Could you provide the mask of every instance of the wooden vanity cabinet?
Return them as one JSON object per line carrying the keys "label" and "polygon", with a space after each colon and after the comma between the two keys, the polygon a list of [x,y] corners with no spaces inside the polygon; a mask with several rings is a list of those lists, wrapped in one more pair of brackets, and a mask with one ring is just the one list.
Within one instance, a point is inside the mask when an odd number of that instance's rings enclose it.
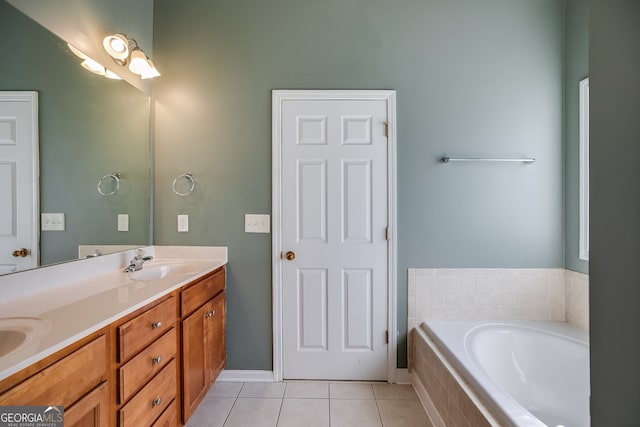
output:
{"label": "wooden vanity cabinet", "polygon": [[109,352],[107,331],[103,330],[60,351],[0,382],[0,406],[16,405],[37,406],[64,406],[64,426],[105,427],[111,425],[109,389]]}
{"label": "wooden vanity cabinet", "polygon": [[226,267],[224,266],[151,303],[9,377],[0,381],[0,406],[15,405],[64,406],[65,427],[174,427],[180,425],[180,416],[185,424],[221,372],[226,362]]}
{"label": "wooden vanity cabinet", "polygon": [[225,292],[226,270],[222,268],[184,288],[181,293],[182,363],[182,422],[186,423],[213,384],[225,365],[226,361],[226,296]]}
{"label": "wooden vanity cabinet", "polygon": [[150,426],[162,418],[166,420],[166,425],[175,426],[178,421],[176,416],[170,421],[171,406],[176,404],[178,377],[178,365],[176,361],[178,338],[176,329],[177,311],[177,297],[170,295],[151,304],[122,319],[114,326],[117,345],[115,353],[117,386],[117,399],[116,414],[119,427],[127,427]]}

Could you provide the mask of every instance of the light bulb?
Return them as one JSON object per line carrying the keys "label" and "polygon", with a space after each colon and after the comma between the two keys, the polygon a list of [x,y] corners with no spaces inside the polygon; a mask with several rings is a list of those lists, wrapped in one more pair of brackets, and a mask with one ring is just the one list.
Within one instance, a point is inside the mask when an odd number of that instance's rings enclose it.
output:
{"label": "light bulb", "polygon": [[149,67],[146,56],[140,49],[136,49],[131,52],[131,57],[129,66],[129,70],[135,74],[142,75]]}
{"label": "light bulb", "polygon": [[67,45],[73,54],[84,60],[88,58],[88,56],[81,51],[70,44]]}
{"label": "light bulb", "polygon": [[82,67],[93,73],[100,75],[105,75],[105,70],[104,66],[103,66],[94,60],[90,58],[87,57],[81,64]]}
{"label": "light bulb", "polygon": [[128,47],[129,43],[127,38],[121,34],[115,34],[107,36],[103,39],[103,46],[106,52],[115,59],[124,60],[128,57],[129,53],[129,49]]}
{"label": "light bulb", "polygon": [[144,79],[154,78],[159,76],[161,75],[157,69],[155,67],[151,59],[147,59],[147,64],[148,68],[141,73],[141,78]]}
{"label": "light bulb", "polygon": [[105,71],[105,75],[103,75],[107,78],[115,80],[122,80],[122,78],[113,72],[107,69]]}

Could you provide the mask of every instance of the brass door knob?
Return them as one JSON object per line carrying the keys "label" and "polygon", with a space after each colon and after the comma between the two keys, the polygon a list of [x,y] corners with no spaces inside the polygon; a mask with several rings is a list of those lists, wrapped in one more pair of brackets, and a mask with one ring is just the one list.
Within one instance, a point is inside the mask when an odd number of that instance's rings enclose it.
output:
{"label": "brass door knob", "polygon": [[12,253],[13,257],[27,257],[30,253],[30,251],[29,250],[25,248],[20,248],[22,249],[17,250]]}
{"label": "brass door knob", "polygon": [[291,251],[287,251],[289,252],[286,252],[285,257],[288,261],[293,261],[295,258],[296,257],[295,252]]}

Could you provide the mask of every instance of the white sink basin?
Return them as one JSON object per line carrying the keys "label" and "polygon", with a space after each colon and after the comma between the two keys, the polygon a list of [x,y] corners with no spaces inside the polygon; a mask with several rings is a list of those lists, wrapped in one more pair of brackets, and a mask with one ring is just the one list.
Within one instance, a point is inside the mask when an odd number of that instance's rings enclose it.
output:
{"label": "white sink basin", "polygon": [[163,263],[155,264],[151,263],[145,264],[142,269],[131,273],[131,278],[135,280],[159,280],[171,275],[172,276],[196,274],[198,269],[194,266],[187,263],[172,262],[174,263]]}
{"label": "white sink basin", "polygon": [[11,318],[0,318],[0,359],[13,354],[28,347],[32,344],[36,343],[41,339],[49,332],[51,325],[49,321],[40,318],[30,317],[13,317]]}

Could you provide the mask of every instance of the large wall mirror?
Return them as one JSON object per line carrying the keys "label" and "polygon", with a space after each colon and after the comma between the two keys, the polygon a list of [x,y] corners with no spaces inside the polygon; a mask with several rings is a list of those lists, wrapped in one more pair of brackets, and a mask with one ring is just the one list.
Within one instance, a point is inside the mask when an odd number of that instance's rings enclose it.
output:
{"label": "large wall mirror", "polygon": [[[38,91],[39,173],[39,207],[41,213],[65,213],[65,229],[61,231],[39,231],[39,266],[80,259],[80,245],[114,246],[118,248],[150,244],[149,97],[123,80],[111,80],[88,72],[80,66],[80,60],[71,53],[66,43],[4,1],[0,1],[0,47],[3,57],[0,73],[0,91]],[[102,195],[97,188],[100,178],[111,173],[118,173],[120,177],[119,189],[111,195]],[[118,231],[118,215],[128,215],[128,231]],[[114,189],[112,182],[104,182],[103,193],[108,194]]]}

